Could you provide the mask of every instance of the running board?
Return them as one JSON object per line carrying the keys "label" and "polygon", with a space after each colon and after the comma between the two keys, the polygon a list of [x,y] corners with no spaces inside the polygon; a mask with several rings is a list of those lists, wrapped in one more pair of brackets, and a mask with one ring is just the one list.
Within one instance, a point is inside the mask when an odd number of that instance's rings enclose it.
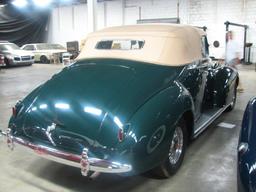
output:
{"label": "running board", "polygon": [[214,110],[210,110],[203,113],[202,114],[200,118],[199,118],[195,124],[194,134],[193,138],[195,138],[200,134],[215,120],[230,106],[228,104],[227,106]]}

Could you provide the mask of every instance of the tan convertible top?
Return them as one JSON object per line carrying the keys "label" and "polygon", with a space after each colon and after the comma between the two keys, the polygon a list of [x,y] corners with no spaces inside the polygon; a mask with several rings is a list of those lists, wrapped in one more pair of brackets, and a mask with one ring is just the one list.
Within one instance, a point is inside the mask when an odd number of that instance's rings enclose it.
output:
{"label": "tan convertible top", "polygon": [[[141,25],[137,25],[114,27],[106,28],[102,30],[92,33],[87,36],[85,45],[77,59],[92,58],[110,58],[127,59],[171,66],[178,66],[187,64],[202,58],[201,47],[201,36],[206,34],[200,29],[188,25],[172,24],[145,24]],[[145,42],[144,46],[140,49],[127,50],[111,49],[97,49],[96,46],[100,41],[109,40],[141,40]]]}

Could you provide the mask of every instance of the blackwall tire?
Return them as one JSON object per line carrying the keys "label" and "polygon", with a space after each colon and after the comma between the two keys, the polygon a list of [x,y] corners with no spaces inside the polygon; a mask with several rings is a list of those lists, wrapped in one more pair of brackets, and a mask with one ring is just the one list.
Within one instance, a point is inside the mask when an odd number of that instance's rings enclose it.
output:
{"label": "blackwall tire", "polygon": [[6,65],[6,67],[11,67],[9,60],[6,58],[4,58],[4,61]]}
{"label": "blackwall tire", "polygon": [[158,167],[154,169],[154,173],[157,177],[164,178],[168,178],[173,175],[178,171],[182,164],[187,146],[188,142],[188,133],[187,129],[186,124],[183,118],[181,119],[180,119],[175,128],[174,134],[172,140],[171,138],[169,149],[169,153],[167,159]]}
{"label": "blackwall tire", "polygon": [[50,62],[49,58],[48,60],[47,57],[43,55],[43,56],[40,57],[40,63],[47,64],[51,63]]}

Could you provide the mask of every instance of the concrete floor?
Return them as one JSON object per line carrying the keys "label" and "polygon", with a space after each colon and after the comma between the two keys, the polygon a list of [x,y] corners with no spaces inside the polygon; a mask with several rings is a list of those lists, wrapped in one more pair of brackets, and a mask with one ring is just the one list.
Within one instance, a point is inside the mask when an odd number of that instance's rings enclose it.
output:
{"label": "concrete floor", "polygon": [[[3,143],[0,143],[0,192],[26,192],[41,192],[92,191],[104,191],[108,192],[133,191],[184,192],[236,192],[236,150],[238,138],[243,112],[248,101],[251,97],[256,96],[256,73],[252,66],[241,66],[239,71],[242,82],[245,89],[244,93],[238,94],[237,104],[235,110],[229,113],[225,113],[217,120],[202,134],[190,145],[187,151],[183,165],[177,174],[170,179],[160,180],[144,176],[124,177],[113,175],[102,174],[97,179],[92,181],[79,175],[81,170],[45,160],[29,154],[24,154],[19,151],[10,152]],[[36,64],[31,67],[25,67],[6,69],[0,71],[0,128],[6,128],[11,112],[11,108],[18,99],[22,98],[26,95],[38,85],[46,80],[55,73],[61,70],[62,66],[50,65],[42,65]],[[233,123],[237,126],[232,129],[227,129],[215,126],[221,122]]]}

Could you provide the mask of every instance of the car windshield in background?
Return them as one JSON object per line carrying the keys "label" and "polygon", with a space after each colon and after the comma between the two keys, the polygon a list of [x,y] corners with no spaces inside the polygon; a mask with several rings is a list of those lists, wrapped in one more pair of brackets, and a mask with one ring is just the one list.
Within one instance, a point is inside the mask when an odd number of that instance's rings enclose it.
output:
{"label": "car windshield in background", "polygon": [[37,49],[42,50],[48,50],[57,49],[62,50],[66,48],[58,44],[38,44],[37,47]]}
{"label": "car windshield in background", "polygon": [[103,40],[99,42],[98,42],[96,46],[96,49],[100,49],[119,50],[133,50],[142,49],[145,43],[145,41],[141,40]]}
{"label": "car windshield in background", "polygon": [[20,47],[16,46],[18,45],[12,44],[0,44],[0,50],[3,51],[9,51],[16,50],[20,50]]}

